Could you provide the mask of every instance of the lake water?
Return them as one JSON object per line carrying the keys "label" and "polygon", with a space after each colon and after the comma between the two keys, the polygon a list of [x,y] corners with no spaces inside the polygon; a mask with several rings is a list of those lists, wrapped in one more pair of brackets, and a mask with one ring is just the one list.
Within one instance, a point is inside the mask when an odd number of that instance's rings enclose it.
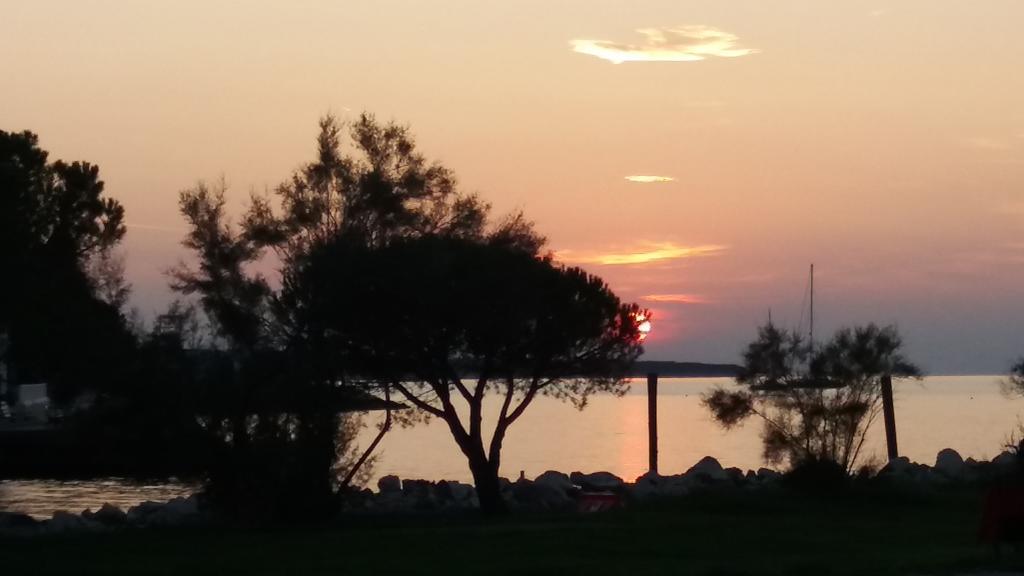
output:
{"label": "lake water", "polygon": [[[550,398],[539,397],[507,432],[502,455],[502,474],[515,480],[521,470],[531,478],[547,470],[591,472],[605,470],[632,481],[648,468],[646,380],[635,379],[628,394],[621,398],[605,395],[593,397],[584,412]],[[933,464],[937,451],[948,447],[976,459],[998,456],[1024,413],[1024,399],[1005,397],[1000,390],[1001,376],[935,376],[919,381],[896,382],[894,391],[899,453],[921,463]],[[707,454],[716,457],[724,466],[755,469],[763,465],[761,458],[760,421],[751,418],[744,426],[725,431],[715,423],[700,402],[702,394],[718,385],[731,386],[732,379],[666,379],[659,380],[658,418],[659,426],[659,468],[662,474],[681,473]],[[383,440],[374,478],[393,473],[403,478],[471,480],[465,460],[443,422],[434,418],[428,425],[394,430]],[[885,461],[884,429],[879,415],[863,457],[876,456]],[[379,414],[366,420],[372,426]],[[490,414],[497,413],[495,401]],[[372,437],[371,429],[364,436]]]}
{"label": "lake water", "polygon": [[[647,383],[640,379],[633,381],[629,393],[620,399],[606,394],[593,397],[584,412],[550,398],[539,397],[510,429],[504,442],[502,474],[513,479],[522,471],[531,478],[547,470],[574,471],[610,471],[630,481],[647,470]],[[895,383],[895,402],[900,453],[918,462],[932,464],[939,449],[954,448],[966,458],[987,459],[999,454],[1024,415],[1024,399],[1002,395],[999,376],[939,376]],[[669,379],[659,381],[659,470],[664,474],[681,473],[705,455],[716,456],[723,465],[756,470],[761,464],[760,423],[752,418],[745,426],[726,431],[714,423],[700,403],[701,395],[717,385],[730,386],[731,379]],[[0,482],[0,510],[23,512],[46,518],[55,510],[79,511],[109,502],[126,508],[144,500],[164,500],[190,492],[191,487],[179,484],[142,486],[112,480],[101,482]],[[445,424],[434,418],[429,424],[391,431],[381,444],[371,486],[382,475],[395,474],[402,478],[470,481],[471,475]],[[863,457],[885,457],[884,434],[879,416]],[[370,415],[360,441],[365,445],[372,438],[381,414]],[[490,415],[496,414],[497,402],[490,403]]]}

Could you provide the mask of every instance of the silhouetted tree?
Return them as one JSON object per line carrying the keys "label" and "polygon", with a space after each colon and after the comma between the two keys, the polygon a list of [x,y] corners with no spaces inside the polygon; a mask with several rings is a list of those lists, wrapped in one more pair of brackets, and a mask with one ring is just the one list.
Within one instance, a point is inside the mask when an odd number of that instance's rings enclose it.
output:
{"label": "silhouetted tree", "polygon": [[1020,394],[1024,394],[1024,359],[1020,359],[1011,369],[1009,380],[1009,384],[1012,390]]}
{"label": "silhouetted tree", "polygon": [[[337,430],[339,424],[319,417],[335,408],[329,399],[340,390],[354,388],[402,397],[431,414],[446,414],[457,440],[467,453],[487,511],[501,508],[497,487],[500,447],[505,431],[538,394],[550,394],[583,404],[590,393],[600,390],[622,391],[621,373],[640,351],[631,307],[622,305],[600,281],[576,269],[562,269],[538,254],[545,241],[519,213],[487,227],[488,206],[475,196],[460,193],[451,172],[419,154],[407,128],[363,114],[348,129],[332,117],[321,120],[317,160],[301,169],[272,196],[255,196],[237,231],[225,221],[223,189],[212,190],[202,185],[181,195],[181,208],[191,227],[186,244],[198,256],[199,266],[175,271],[176,289],[197,294],[205,312],[230,350],[244,351],[254,361],[272,350],[285,359],[283,371],[265,367],[254,372],[237,366],[235,372],[280,375],[273,402],[295,408],[302,422],[316,422],[311,428]],[[482,445],[480,414],[484,392],[499,388],[505,405],[489,450]],[[281,291],[273,291],[268,280],[249,272],[264,248],[274,250],[280,263]],[[448,387],[473,400],[469,424],[463,427],[449,409]],[[471,365],[481,372],[471,392],[457,375],[469,373]],[[412,299],[395,301],[369,289],[401,290]],[[419,345],[429,345],[435,366],[428,368]],[[393,328],[392,339],[378,341],[381,325]],[[473,310],[456,312],[457,298],[464,298]],[[432,320],[440,309],[450,311],[442,322]],[[376,325],[366,316],[375,309],[380,317]],[[417,391],[435,393],[436,398],[421,398]],[[347,141],[353,153],[342,151]]]}
{"label": "silhouetted tree", "polygon": [[[321,122],[317,160],[296,172],[291,181],[277,188],[276,197],[255,196],[239,227],[230,226],[225,213],[224,185],[214,188],[201,184],[180,194],[180,208],[190,226],[185,245],[198,257],[196,267],[179,266],[173,273],[175,290],[197,296],[233,366],[221,373],[231,394],[221,394],[217,403],[226,418],[210,418],[210,423],[230,422],[229,430],[214,432],[231,440],[231,450],[239,464],[224,466],[223,473],[236,479],[221,483],[230,487],[245,483],[243,476],[266,479],[281,475],[280,463],[273,465],[266,455],[291,461],[291,482],[305,483],[302,493],[327,495],[337,470],[345,468],[345,481],[359,476],[359,470],[340,461],[352,456],[348,438],[356,428],[351,418],[339,415],[354,395],[344,390],[344,375],[324,368],[334,365],[306,344],[306,336],[289,326],[293,313],[264,277],[251,271],[267,248],[275,251],[281,264],[281,281],[286,284],[304,264],[312,248],[341,236],[366,246],[384,245],[393,239],[429,233],[472,234],[479,230],[486,207],[473,197],[459,193],[449,172],[438,164],[430,164],[417,152],[407,128],[392,124],[382,125],[365,113],[352,126],[349,136],[356,154],[347,156],[341,151],[343,126],[330,116]],[[353,458],[359,464],[372,460],[367,456]],[[229,488],[220,493],[245,492]]]}
{"label": "silhouetted tree", "polygon": [[460,237],[480,236],[489,207],[474,195],[461,193],[451,172],[439,163],[430,163],[418,151],[408,128],[394,123],[381,124],[371,115],[364,113],[350,126],[348,141],[355,154],[344,155],[342,147],[345,126],[330,115],[320,121],[317,160],[297,171],[288,182],[277,187],[278,210],[270,197],[254,195],[243,223],[246,234],[259,245],[274,248],[287,266],[294,266],[316,246],[342,236],[350,237],[367,246],[383,246],[392,240],[432,234]]}
{"label": "silhouetted tree", "polygon": [[[504,510],[498,481],[502,446],[508,430],[541,394],[565,400],[582,409],[595,392],[625,393],[623,375],[641,351],[635,316],[642,310],[622,303],[600,279],[579,269],[555,265],[549,256],[538,255],[536,239],[518,220],[478,239],[426,236],[372,248],[341,239],[316,251],[300,276],[287,286],[284,298],[297,303],[295,323],[331,358],[344,359],[346,372],[389,384],[406,402],[445,421],[455,441],[468,460],[483,512],[493,514]],[[492,430],[484,433],[484,402],[489,395],[499,405]]]}
{"label": "silhouetted tree", "polygon": [[97,166],[84,162],[47,162],[48,154],[38,147],[38,137],[31,132],[11,133],[0,131],[0,269],[5,271],[0,287],[0,331],[8,331],[10,343],[7,359],[16,381],[43,380],[50,382],[51,396],[60,403],[69,400],[84,388],[95,388],[120,376],[115,373],[134,344],[118,305],[123,304],[124,292],[118,292],[115,303],[103,301],[96,282],[88,273],[89,263],[107,257],[124,235],[123,209],[117,201],[106,197]]}
{"label": "silhouetted tree", "polygon": [[902,355],[902,340],[894,327],[879,328],[875,324],[838,331],[826,344],[812,348],[798,334],[769,325],[759,328],[758,339],[750,344],[744,354],[743,372],[736,378],[741,389],[729,390],[719,387],[704,397],[703,401],[718,422],[727,428],[734,426],[753,415],[763,420],[764,459],[772,464],[787,460],[794,466],[806,463],[832,462],[850,473],[855,466],[870,427],[881,407],[880,378],[888,374],[895,378],[920,378],[920,370]]}

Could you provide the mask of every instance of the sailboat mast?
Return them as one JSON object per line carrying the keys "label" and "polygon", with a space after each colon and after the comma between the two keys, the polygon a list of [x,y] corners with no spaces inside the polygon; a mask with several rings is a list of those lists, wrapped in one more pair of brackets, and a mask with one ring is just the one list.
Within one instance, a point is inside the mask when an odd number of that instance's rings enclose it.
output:
{"label": "sailboat mast", "polygon": [[813,350],[814,342],[814,265],[813,262],[810,266],[810,308],[809,331],[809,341],[811,349]]}

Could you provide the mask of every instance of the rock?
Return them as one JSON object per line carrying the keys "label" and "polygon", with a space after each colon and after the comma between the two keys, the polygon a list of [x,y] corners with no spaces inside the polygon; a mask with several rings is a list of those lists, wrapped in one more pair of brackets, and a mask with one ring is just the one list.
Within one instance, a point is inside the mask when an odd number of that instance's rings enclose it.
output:
{"label": "rock", "polygon": [[380,478],[377,483],[378,488],[381,493],[392,492],[402,492],[402,480],[397,476],[393,475],[389,475]]}
{"label": "rock", "polygon": [[993,459],[991,464],[1002,467],[1010,467],[1018,464],[1019,460],[1017,456],[1011,452],[1005,451]]}
{"label": "rock", "polygon": [[441,481],[437,483],[436,492],[439,499],[462,503],[469,500],[475,493],[475,489],[472,485],[464,484],[454,481]]}
{"label": "rock", "polygon": [[909,458],[901,456],[890,460],[878,473],[879,476],[901,476],[909,474],[912,472],[914,467]]}
{"label": "rock", "polygon": [[157,507],[153,512],[145,516],[143,521],[146,525],[166,527],[188,525],[196,523],[201,519],[197,499],[194,495],[188,498],[175,498]]}
{"label": "rock", "polygon": [[630,490],[631,496],[639,500],[645,500],[661,496],[661,490],[665,482],[664,478],[655,472],[649,471],[648,472],[636,478],[636,479]]}
{"label": "rock", "polygon": [[614,491],[621,490],[624,485],[624,481],[617,476],[609,472],[602,471],[589,474],[584,474],[580,472],[574,472],[570,475],[570,479],[573,484],[579,486],[584,490],[593,491]]}
{"label": "rock", "polygon": [[40,523],[31,517],[25,514],[0,511],[0,535],[26,535],[34,532],[38,528]]}
{"label": "rock", "polygon": [[757,480],[763,483],[768,482],[774,482],[779,480],[782,478],[782,474],[774,470],[762,467],[757,470],[756,474]]}
{"label": "rock", "polygon": [[80,516],[66,511],[56,511],[50,520],[46,522],[46,532],[56,534],[84,531],[88,528],[86,520]]}
{"label": "rock", "polygon": [[574,488],[574,484],[566,474],[556,471],[549,470],[536,477],[533,483],[547,485],[561,490],[566,493],[570,492]]}
{"label": "rock", "polygon": [[408,479],[402,482],[402,492],[407,495],[413,495],[422,497],[431,495],[434,491],[434,484],[428,480],[416,479]]}
{"label": "rock", "polygon": [[962,477],[964,473],[965,463],[961,455],[952,449],[946,448],[937,453],[935,464],[933,468],[935,472],[950,478],[958,478]]}
{"label": "rock", "polygon": [[684,473],[686,477],[702,480],[708,480],[715,481],[726,480],[728,477],[721,465],[714,457],[706,456],[699,461]]}
{"label": "rock", "polygon": [[648,472],[636,479],[631,491],[631,495],[638,500],[645,500],[653,498],[672,497],[678,497],[686,495],[689,491],[690,480],[683,475],[662,476],[656,473]]}
{"label": "rock", "polygon": [[739,485],[743,484],[745,479],[743,470],[735,467],[725,468],[724,472],[727,478],[731,480],[735,484]]}
{"label": "rock", "polygon": [[86,519],[108,527],[123,526],[127,521],[127,514],[119,508],[108,503],[104,503],[100,509],[95,512],[88,510],[82,513],[82,517]]}
{"label": "rock", "polygon": [[512,493],[516,503],[522,508],[530,510],[544,511],[565,509],[571,507],[574,501],[568,496],[564,490],[551,484],[524,481],[513,484]]}
{"label": "rock", "polygon": [[159,503],[151,501],[144,501],[138,505],[130,508],[127,512],[127,522],[132,525],[139,526],[148,524],[150,517],[157,513],[163,505]]}
{"label": "rock", "polygon": [[464,501],[468,501],[475,497],[476,494],[474,486],[457,482],[450,482],[449,486],[454,500],[458,502]]}

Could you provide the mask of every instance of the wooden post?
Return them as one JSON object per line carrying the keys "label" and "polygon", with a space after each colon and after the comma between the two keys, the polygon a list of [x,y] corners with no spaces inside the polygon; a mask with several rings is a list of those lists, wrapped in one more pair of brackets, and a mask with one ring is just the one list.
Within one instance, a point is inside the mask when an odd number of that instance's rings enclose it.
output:
{"label": "wooden post", "polygon": [[883,407],[884,423],[885,427],[888,459],[891,461],[899,456],[898,453],[895,418],[893,394],[891,375],[886,374],[882,377],[881,384]]}
{"label": "wooden post", "polygon": [[657,420],[657,409],[658,377],[657,373],[649,373],[647,376],[648,398],[649,449],[649,471],[653,473],[658,473],[658,443]]}

